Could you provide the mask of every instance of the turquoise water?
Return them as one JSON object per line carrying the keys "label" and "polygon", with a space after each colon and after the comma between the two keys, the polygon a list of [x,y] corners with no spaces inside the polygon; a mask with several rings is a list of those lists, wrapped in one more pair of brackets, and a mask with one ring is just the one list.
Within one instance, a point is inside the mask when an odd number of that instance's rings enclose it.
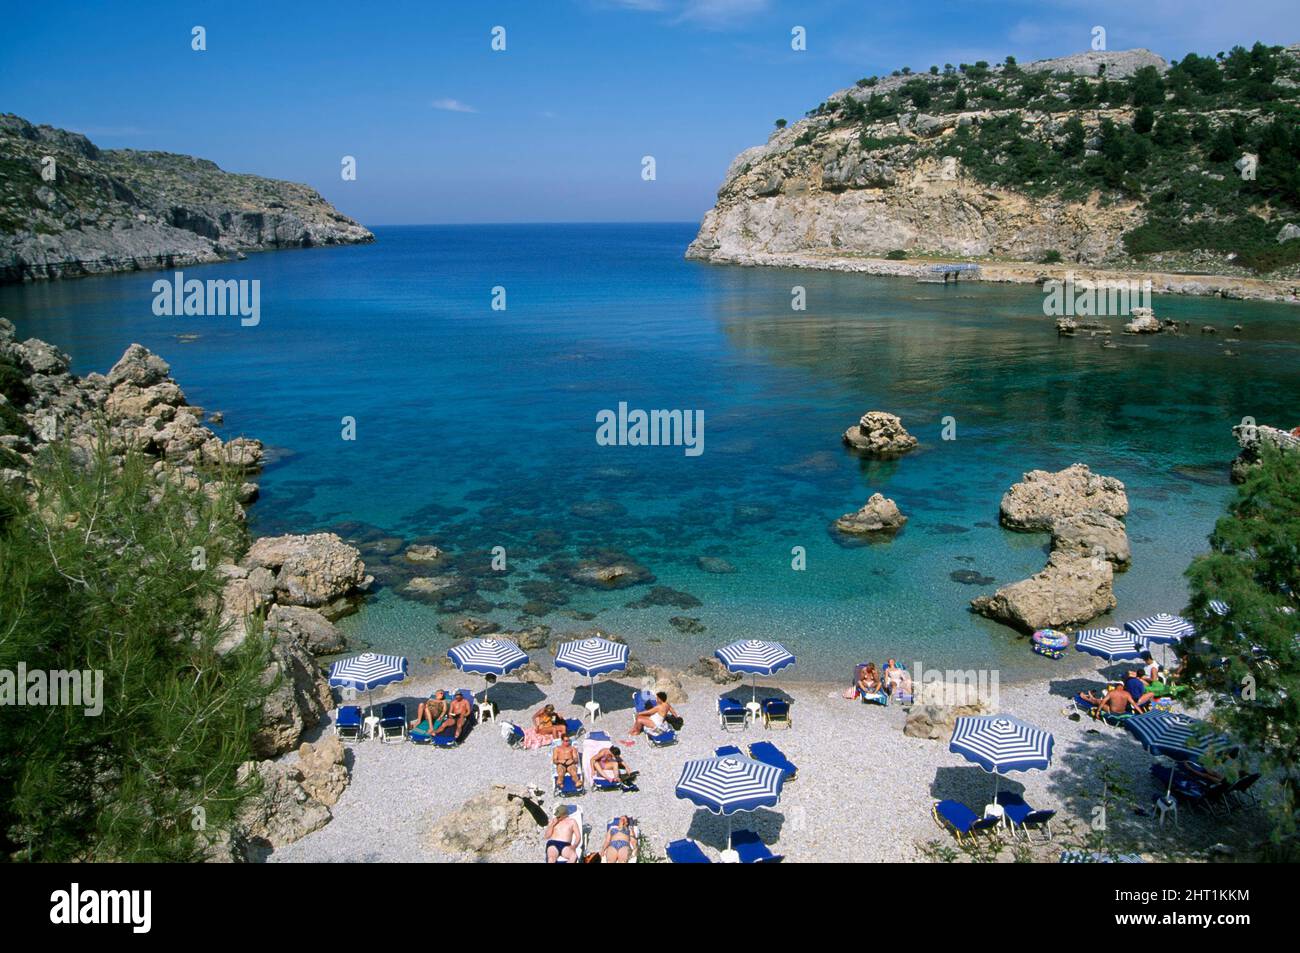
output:
{"label": "turquoise water", "polygon": [[[1287,426],[1300,423],[1300,313],[1286,306],[1157,297],[1158,315],[1219,325],[1219,335],[1127,339],[1107,350],[1086,339],[1058,340],[1033,287],[966,284],[948,287],[853,275],[710,266],[682,260],[693,224],[380,228],[376,245],[261,254],[242,262],[186,270],[190,277],[260,279],[262,323],[247,329],[232,317],[155,318],[150,273],[0,289],[0,315],[71,352],[76,371],[106,370],[130,341],[139,341],[167,358],[192,403],[225,413],[222,436],[256,435],[275,451],[251,519],[257,533],[334,529],[360,542],[384,588],[345,626],[356,639],[419,658],[446,650],[438,622],[466,610],[514,627],[539,621],[560,630],[595,626],[625,635],[647,660],[686,661],[739,636],[778,637],[798,653],[802,677],[840,676],[859,658],[895,655],[937,666],[991,666],[1012,675],[1045,666],[1015,633],[966,612],[969,598],[1042,568],[1047,537],[1009,533],[996,526],[999,497],[1025,470],[1082,462],[1127,482],[1134,567],[1117,579],[1118,619],[1184,606],[1183,572],[1230,497],[1231,426],[1245,414]],[[692,458],[679,447],[605,447],[595,441],[598,411],[631,406],[704,411],[704,453]],[[633,606],[651,586],[597,592],[564,579],[564,563],[596,549],[626,554],[699,607]],[[470,588],[447,605],[413,601],[399,592],[410,572],[387,551],[413,541],[437,542]],[[840,433],[869,408],[897,412],[923,445],[901,461],[864,463],[840,447]],[[854,547],[834,538],[828,524],[878,490],[894,498],[912,520],[891,543]],[[720,575],[700,569],[699,556],[724,558],[736,571]],[[698,619],[705,631],[686,635],[668,623],[674,615]],[[981,588],[951,579],[961,569],[997,580]],[[492,572],[490,549],[505,546],[508,572]],[[807,311],[790,310],[793,285],[807,288]],[[957,440],[940,440],[943,417],[956,418]],[[507,310],[491,310],[493,287],[505,287]],[[344,416],[356,419],[356,441],[340,439]],[[790,568],[794,546],[806,549],[806,571]],[[1240,343],[1224,345],[1234,322],[1246,325]]]}

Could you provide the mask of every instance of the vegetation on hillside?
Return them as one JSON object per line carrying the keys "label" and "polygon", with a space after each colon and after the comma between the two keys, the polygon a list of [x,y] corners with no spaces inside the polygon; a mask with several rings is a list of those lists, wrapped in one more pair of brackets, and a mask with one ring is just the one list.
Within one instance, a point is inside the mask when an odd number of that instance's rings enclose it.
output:
{"label": "vegetation on hillside", "polygon": [[[878,76],[861,79],[852,94],[825,102],[809,112],[822,128],[858,127],[861,148],[872,151],[919,142],[914,136],[881,137],[872,124],[920,115],[965,114],[947,134],[919,141],[920,154],[959,157],[966,173],[983,182],[1028,193],[1080,201],[1095,195],[1103,202],[1141,202],[1147,220],[1124,236],[1125,252],[1136,259],[1153,253],[1206,251],[1262,274],[1300,262],[1300,237],[1278,243],[1280,226],[1300,216],[1300,58],[1291,50],[1257,44],[1208,57],[1190,53],[1164,73],[1148,64],[1123,80],[1024,70],[1011,57],[995,67],[986,63],[934,66],[924,75],[899,70],[887,85]],[[817,138],[811,126],[801,134],[809,145]]]}
{"label": "vegetation on hillside", "polygon": [[251,788],[237,779],[238,766],[252,756],[251,742],[269,686],[262,683],[268,655],[260,634],[225,656],[217,654],[221,580],[213,567],[237,557],[246,540],[230,484],[218,481],[201,488],[156,480],[152,461],[134,453],[121,458],[62,447],[45,450],[30,473],[37,490],[32,498],[10,488],[0,494],[0,670],[103,672],[102,713],[86,715],[85,705],[0,705],[0,858],[39,861],[188,861],[202,858],[209,832],[225,830]]}
{"label": "vegetation on hillside", "polygon": [[[1266,802],[1274,824],[1269,848],[1280,860],[1300,858],[1300,455],[1265,448],[1262,463],[1250,471],[1228,513],[1218,522],[1210,540],[1211,551],[1195,560],[1187,572],[1192,592],[1191,611],[1203,650],[1190,655],[1188,669],[1191,682],[1214,698],[1213,721],[1244,747],[1248,758],[1279,788]],[[1222,615],[1211,606],[1212,599],[1226,604],[1229,610]]]}

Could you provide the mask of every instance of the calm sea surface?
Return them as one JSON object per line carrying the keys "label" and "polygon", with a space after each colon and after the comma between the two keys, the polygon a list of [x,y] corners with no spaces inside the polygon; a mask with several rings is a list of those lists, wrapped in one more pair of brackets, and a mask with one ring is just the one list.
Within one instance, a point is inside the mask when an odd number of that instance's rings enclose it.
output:
{"label": "calm sea surface", "polygon": [[[1157,315],[1218,325],[1219,334],[1118,340],[1115,350],[1086,339],[1058,340],[1036,288],[971,284],[949,287],[851,275],[701,265],[681,258],[694,224],[380,228],[376,245],[258,254],[243,262],[187,270],[187,277],[260,279],[262,323],[245,329],[236,318],[153,316],[152,272],[0,290],[0,315],[71,353],[77,372],[104,371],[135,340],[166,357],[191,402],[225,414],[222,436],[256,435],[274,451],[251,522],[257,534],[333,529],[359,542],[383,586],[362,612],[341,623],[355,639],[418,659],[442,654],[450,642],[438,623],[466,613],[493,618],[510,629],[541,622],[559,631],[594,627],[622,634],[647,661],[687,661],[737,637],[778,637],[798,654],[800,677],[845,677],[854,661],[891,655],[936,666],[996,666],[1007,676],[1048,670],[1015,633],[967,613],[969,598],[1042,568],[1047,537],[1006,532],[997,526],[999,496],[1026,470],[1083,462],[1128,484],[1134,568],[1117,578],[1118,620],[1185,605],[1183,571],[1231,497],[1226,468],[1236,449],[1229,428],[1245,414],[1280,425],[1300,424],[1300,312],[1285,306],[1190,298],[1156,298]],[[606,447],[596,443],[596,414],[623,401],[632,408],[704,411],[704,453],[688,457],[681,447]],[[840,433],[870,408],[899,413],[922,447],[898,462],[862,462],[840,446]],[[890,544],[849,546],[829,531],[830,522],[878,490],[895,499],[911,521]],[[444,566],[420,573],[456,576],[452,597],[440,605],[401,594],[414,568],[393,553],[414,541],[435,543],[450,554]],[[572,584],[565,570],[588,556],[631,558],[653,575],[654,582],[605,592]],[[996,580],[980,587],[952,579],[963,570]],[[794,285],[806,287],[807,311],[790,309]],[[491,570],[491,550],[505,547],[507,573]],[[956,418],[956,441],[940,440],[944,417]],[[356,440],[341,440],[343,417],[356,419]],[[793,547],[806,551],[806,571],[791,569]],[[490,308],[497,286],[505,288],[506,310]]]}

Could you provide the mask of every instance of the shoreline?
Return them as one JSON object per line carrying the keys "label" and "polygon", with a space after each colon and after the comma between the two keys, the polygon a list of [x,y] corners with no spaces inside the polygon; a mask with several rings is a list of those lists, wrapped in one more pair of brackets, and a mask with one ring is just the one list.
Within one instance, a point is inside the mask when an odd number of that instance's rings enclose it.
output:
{"label": "shoreline", "polygon": [[1151,280],[1151,293],[1294,304],[1300,304],[1300,281],[1205,274],[1183,274],[1151,271],[1108,269],[1072,264],[1040,264],[1029,262],[1002,262],[955,258],[922,258],[899,260],[862,256],[839,255],[817,252],[749,252],[738,254],[712,253],[693,257],[688,251],[686,258],[708,264],[754,267],[777,267],[865,274],[879,277],[919,278],[925,275],[930,267],[937,264],[975,264],[980,270],[979,282],[1039,285],[1044,279],[1064,281],[1068,272],[1076,279],[1097,282],[1142,281]]}

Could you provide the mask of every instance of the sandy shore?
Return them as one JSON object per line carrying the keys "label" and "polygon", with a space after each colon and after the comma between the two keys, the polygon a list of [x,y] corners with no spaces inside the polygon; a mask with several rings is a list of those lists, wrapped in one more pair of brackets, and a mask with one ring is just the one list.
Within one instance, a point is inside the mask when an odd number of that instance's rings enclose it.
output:
{"label": "sandy shore", "polygon": [[[868,862],[933,860],[926,842],[952,843],[933,823],[929,812],[934,799],[955,798],[979,811],[992,795],[993,778],[947,749],[947,743],[904,736],[904,708],[867,706],[840,698],[841,686],[801,683],[778,677],[768,681],[794,699],[791,730],[722,732],[715,713],[721,687],[702,680],[684,681],[690,699],[677,707],[687,721],[679,745],[654,750],[643,740],[623,751],[632,768],[640,771],[639,793],[589,793],[579,799],[595,839],[607,820],[622,812],[634,816],[658,855],[670,840],[694,836],[713,857],[725,844],[725,822],[676,798],[673,791],[684,761],[712,755],[715,746],[771,739],[799,766],[776,808],[737,817],[737,826],[749,826],[790,862]],[[425,836],[434,822],[495,782],[545,787],[544,807],[551,810],[549,752],[508,749],[495,725],[478,725],[459,748],[448,750],[369,741],[349,747],[352,779],[328,826],[270,855],[271,862],[464,861],[538,862],[541,858],[541,830],[488,857],[442,855],[429,847]],[[1156,789],[1149,773],[1151,758],[1126,731],[1066,717],[1061,711],[1071,693],[1092,681],[1093,667],[1063,660],[1056,679],[1001,688],[1000,709],[1050,730],[1057,740],[1051,769],[1012,775],[1002,786],[1020,790],[1031,805],[1059,810],[1063,828],[1090,823],[1099,800],[1099,766],[1105,762],[1127,781],[1134,802],[1148,805]],[[1111,827],[1127,846],[1205,849],[1218,842],[1246,845],[1259,834],[1259,813],[1238,810],[1227,820],[1205,818],[1184,810],[1179,828],[1161,832],[1151,819],[1128,808],[1112,810]],[[543,688],[501,681],[492,691],[503,719],[524,721],[546,700],[575,717],[589,694],[584,680],[556,671],[554,684]],[[596,684],[606,714],[596,725],[618,740],[631,725],[631,681],[613,679]],[[432,686],[481,688],[480,680],[453,674],[408,681],[383,692],[383,700],[423,698]],[[1056,860],[1059,845],[1035,850],[1036,860]],[[749,690],[732,687],[724,693],[735,695]]]}
{"label": "sandy shore", "polygon": [[915,279],[927,275],[932,265],[971,262],[980,266],[980,281],[1025,284],[1036,284],[1045,278],[1065,281],[1068,271],[1075,279],[1099,282],[1150,280],[1153,293],[1220,297],[1234,299],[1300,303],[1300,283],[1294,280],[1278,280],[1225,275],[1168,273],[1136,269],[1110,270],[1070,264],[1047,265],[1030,262],[1009,262],[966,259],[915,258],[901,261],[861,256],[847,256],[816,252],[782,253],[753,252],[735,256],[714,255],[706,260],[716,264],[786,267],[848,272]]}

